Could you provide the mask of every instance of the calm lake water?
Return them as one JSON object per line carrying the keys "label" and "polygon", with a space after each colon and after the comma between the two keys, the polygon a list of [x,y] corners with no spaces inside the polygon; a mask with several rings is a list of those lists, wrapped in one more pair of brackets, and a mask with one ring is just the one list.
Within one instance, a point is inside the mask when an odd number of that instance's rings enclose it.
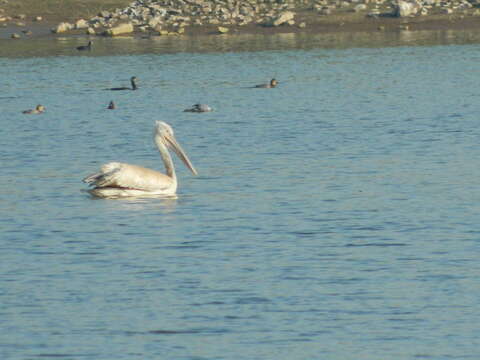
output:
{"label": "calm lake water", "polygon": [[[240,52],[224,51],[236,47],[222,38],[209,47],[169,49],[154,46],[151,52],[143,46],[154,40],[96,41],[94,52],[77,55],[72,49],[85,39],[45,40],[53,56],[5,56],[0,59],[0,163],[0,358],[16,360],[37,359],[141,360],[146,359],[204,360],[409,359],[478,359],[480,355],[479,217],[480,209],[480,125],[479,44],[440,42],[422,46],[376,47],[343,46],[319,47],[315,39],[282,49],[277,36],[251,46],[245,43]],[[178,199],[149,198],[101,200],[91,198],[81,180],[107,161],[122,161],[162,170],[163,165],[151,138],[155,119],[169,122],[200,175],[195,177],[174,157],[179,178]],[[132,74],[139,78],[139,91],[116,93],[103,89],[128,84]],[[202,114],[186,113],[182,110],[197,102],[207,103],[216,111]],[[281,82],[276,89],[254,89],[250,86],[267,81],[274,76]],[[43,115],[22,115],[21,111],[42,103],[48,109]],[[141,49],[124,55],[96,56],[126,52],[122,44]],[[112,99],[119,107],[112,111],[105,108]]]}

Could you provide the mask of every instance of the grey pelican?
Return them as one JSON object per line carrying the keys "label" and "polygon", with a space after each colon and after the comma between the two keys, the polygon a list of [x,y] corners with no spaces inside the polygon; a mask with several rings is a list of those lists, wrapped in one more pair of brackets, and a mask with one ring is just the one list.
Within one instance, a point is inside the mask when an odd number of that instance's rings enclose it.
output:
{"label": "grey pelican", "polygon": [[136,82],[137,78],[134,76],[132,76],[130,80],[131,84],[131,87],[119,87],[107,89],[108,90],[115,90],[113,91],[122,90],[137,90],[138,88]]}
{"label": "grey pelican", "polygon": [[175,139],[173,129],[166,122],[156,121],[154,135],[154,139],[163,161],[166,169],[166,174],[153,170],[139,166],[125,163],[113,162],[105,164],[101,167],[100,172],[93,173],[82,180],[95,188],[88,191],[95,196],[105,198],[114,198],[135,196],[156,195],[170,196],[175,195],[177,188],[177,179],[172,159],[168,149],[172,149],[190,170],[194,175],[198,174],[184,151]]}
{"label": "grey pelican", "polygon": [[278,82],[275,78],[271,79],[269,83],[265,84],[256,85],[255,88],[273,88],[277,86],[278,84]]}
{"label": "grey pelican", "polygon": [[206,104],[195,104],[190,108],[188,108],[183,111],[185,112],[208,112],[212,111],[212,108]]}
{"label": "grey pelican", "polygon": [[90,51],[92,46],[92,41],[89,41],[87,45],[84,45],[76,47],[76,49],[80,51],[84,51],[86,50]]}
{"label": "grey pelican", "polygon": [[23,114],[40,114],[44,112],[45,111],[45,107],[44,106],[39,104],[40,105],[37,105],[35,109],[31,109],[22,111]]}

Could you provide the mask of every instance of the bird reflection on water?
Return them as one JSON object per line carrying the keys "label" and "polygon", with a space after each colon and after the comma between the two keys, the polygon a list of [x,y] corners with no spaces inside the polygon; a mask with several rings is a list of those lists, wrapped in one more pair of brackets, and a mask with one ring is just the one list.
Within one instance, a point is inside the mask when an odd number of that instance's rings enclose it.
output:
{"label": "bird reflection on water", "polygon": [[[475,42],[480,42],[480,33],[476,31],[462,30],[440,30],[436,31],[350,32],[313,33],[305,32],[268,35],[260,34],[250,34],[230,35],[226,37],[209,36],[189,38],[158,36],[147,39],[129,38],[110,38],[96,40],[95,51],[91,52],[97,56],[112,55],[153,54],[163,54],[183,52],[205,52],[232,51],[258,51],[299,49],[332,48],[371,47],[411,45],[469,44]],[[79,45],[79,39],[73,38],[45,38],[23,39],[21,43],[10,41],[3,43],[0,49],[0,56],[20,57],[29,56],[49,57],[71,54],[72,48]]]}

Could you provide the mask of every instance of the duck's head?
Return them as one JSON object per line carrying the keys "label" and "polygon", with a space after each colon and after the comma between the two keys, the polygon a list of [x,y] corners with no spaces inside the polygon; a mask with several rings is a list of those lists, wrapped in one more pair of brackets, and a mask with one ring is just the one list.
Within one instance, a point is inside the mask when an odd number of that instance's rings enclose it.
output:
{"label": "duck's head", "polygon": [[273,87],[277,86],[278,82],[274,77],[272,80],[271,78],[270,85],[272,87]]}
{"label": "duck's head", "polygon": [[45,110],[45,106],[39,104],[39,105],[36,106],[36,110],[39,112],[44,112]]}
{"label": "duck's head", "polygon": [[136,76],[132,76],[130,80],[131,82],[132,89],[135,90],[138,88],[136,81],[137,80]]}

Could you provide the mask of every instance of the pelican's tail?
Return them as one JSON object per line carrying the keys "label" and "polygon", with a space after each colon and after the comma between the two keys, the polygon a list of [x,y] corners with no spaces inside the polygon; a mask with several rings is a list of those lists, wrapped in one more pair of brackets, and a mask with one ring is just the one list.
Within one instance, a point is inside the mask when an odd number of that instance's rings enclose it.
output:
{"label": "pelican's tail", "polygon": [[82,181],[85,183],[91,184],[94,183],[102,177],[103,173],[99,172],[100,173],[95,173],[88,176],[83,179]]}

